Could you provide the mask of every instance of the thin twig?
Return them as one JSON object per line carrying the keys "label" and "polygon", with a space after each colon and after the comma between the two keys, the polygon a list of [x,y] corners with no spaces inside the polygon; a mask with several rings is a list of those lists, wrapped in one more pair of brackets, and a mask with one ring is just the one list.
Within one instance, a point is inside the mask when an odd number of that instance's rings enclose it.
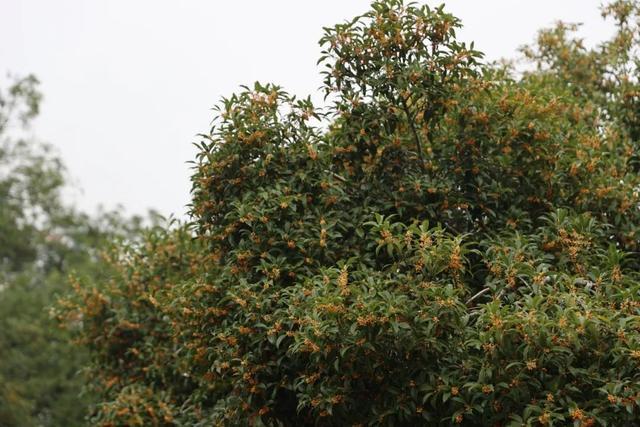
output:
{"label": "thin twig", "polygon": [[406,116],[407,116],[407,120],[411,129],[417,149],[419,158],[421,162],[421,168],[424,172],[425,168],[425,161],[423,156],[422,147],[421,141],[413,122],[413,118],[410,113],[405,99],[401,95],[400,97],[402,104],[402,106]]}
{"label": "thin twig", "polygon": [[324,171],[327,172],[332,176],[340,181],[344,183],[348,182],[347,181],[345,178],[334,172],[330,171]]}
{"label": "thin twig", "polygon": [[490,290],[489,288],[485,288],[483,289],[474,295],[469,299],[467,300],[466,305],[469,306],[469,304],[484,294]]}

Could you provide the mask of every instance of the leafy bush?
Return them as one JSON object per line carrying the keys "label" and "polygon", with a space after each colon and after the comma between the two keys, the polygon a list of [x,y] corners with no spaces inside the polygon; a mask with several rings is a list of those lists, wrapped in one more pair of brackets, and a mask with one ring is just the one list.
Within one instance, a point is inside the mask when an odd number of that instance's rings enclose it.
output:
{"label": "leafy bush", "polygon": [[[61,314],[80,321],[80,335],[93,354],[95,385],[103,400],[93,421],[101,425],[565,425],[633,425],[640,417],[640,304],[638,278],[638,181],[633,111],[628,108],[630,90],[602,84],[625,57],[584,78],[579,68],[588,57],[603,65],[611,55],[612,42],[590,52],[559,32],[542,33],[539,44],[524,51],[540,67],[519,77],[511,68],[480,64],[481,53],[455,39],[460,22],[443,10],[389,0],[373,2],[371,12],[326,30],[322,43],[326,95],[332,106],[321,110],[273,85],[256,84],[221,102],[212,131],[203,136],[193,173],[192,223],[151,231],[145,244],[116,250],[112,259],[118,272],[107,282],[80,286]],[[605,11],[624,10],[628,18],[617,23],[621,34],[638,11],[634,2],[617,1]],[[638,87],[634,74],[623,84]]]}

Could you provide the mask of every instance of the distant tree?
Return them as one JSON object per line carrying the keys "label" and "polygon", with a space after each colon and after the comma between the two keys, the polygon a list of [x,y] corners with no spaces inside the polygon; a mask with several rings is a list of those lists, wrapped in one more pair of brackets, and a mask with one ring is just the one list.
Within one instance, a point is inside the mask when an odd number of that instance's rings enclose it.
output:
{"label": "distant tree", "polygon": [[130,236],[141,226],[138,219],[129,220],[115,212],[106,212],[94,217],[80,213],[64,203],[61,192],[66,184],[64,165],[48,145],[33,140],[25,129],[38,113],[41,97],[35,76],[14,80],[9,88],[0,92],[0,425],[9,427],[40,426],[75,426],[84,424],[84,418],[88,415],[91,398],[83,390],[86,381],[79,371],[88,363],[87,352],[73,346],[69,332],[60,328],[58,323],[50,314],[50,308],[60,295],[70,291],[68,278],[71,273],[93,280],[106,280],[106,266],[99,254],[118,237]]}
{"label": "distant tree", "polygon": [[639,186],[635,108],[636,88],[638,3],[618,0],[603,10],[616,17],[617,35],[592,51],[569,37],[566,24],[541,33],[538,43],[524,51],[538,68],[523,74],[505,66],[480,64],[481,53],[455,39],[460,21],[442,9],[388,0],[374,2],[366,14],[326,30],[321,40],[325,90],[331,106],[319,111],[309,100],[292,97],[276,86],[256,84],[220,102],[212,131],[204,135],[193,171],[191,224],[152,231],[141,244],[116,249],[112,258],[116,273],[107,281],[83,283],[59,313],[78,326],[79,336],[91,352],[93,382],[101,400],[92,423],[105,426],[146,425],[481,425],[636,425],[640,417]]}

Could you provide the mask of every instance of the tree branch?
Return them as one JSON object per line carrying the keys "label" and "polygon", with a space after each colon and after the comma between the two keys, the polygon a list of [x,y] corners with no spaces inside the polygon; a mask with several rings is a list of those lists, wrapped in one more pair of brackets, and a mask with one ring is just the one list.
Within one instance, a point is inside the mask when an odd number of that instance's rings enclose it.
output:
{"label": "tree branch", "polygon": [[466,305],[469,306],[471,302],[472,302],[481,296],[486,293],[490,290],[489,288],[485,288],[483,289],[474,295],[469,299],[467,300]]}
{"label": "tree branch", "polygon": [[416,130],[413,122],[413,118],[411,115],[405,100],[401,95],[400,97],[401,101],[403,110],[406,116],[413,135],[414,141],[416,145],[418,153],[419,158],[421,163],[421,168],[424,172],[425,168],[425,162],[423,154],[422,146],[421,141],[419,135]]}

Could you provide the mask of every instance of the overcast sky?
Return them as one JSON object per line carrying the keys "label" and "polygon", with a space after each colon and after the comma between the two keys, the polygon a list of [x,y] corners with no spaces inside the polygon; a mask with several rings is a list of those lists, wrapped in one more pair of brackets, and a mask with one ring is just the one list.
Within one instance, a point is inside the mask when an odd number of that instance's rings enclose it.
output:
{"label": "overcast sky", "polygon": [[[63,158],[76,185],[83,190],[69,195],[80,208],[91,211],[100,203],[109,208],[122,204],[129,213],[142,213],[148,208],[155,208],[164,214],[184,214],[189,198],[189,166],[185,163],[194,157],[195,134],[207,131],[212,117],[211,109],[221,97],[235,92],[240,84],[249,84],[257,80],[281,84],[291,93],[321,99],[317,92],[321,79],[316,62],[320,50],[317,43],[323,28],[367,11],[369,0],[173,0],[0,0],[0,73],[26,74],[33,73],[41,80],[45,99],[41,115],[32,130],[38,137],[55,145]],[[515,56],[518,47],[531,41],[539,28],[548,26],[558,19],[584,23],[582,34],[590,46],[611,34],[611,25],[601,20],[597,0],[451,0],[446,3],[449,10],[462,19],[465,28],[459,35],[462,40],[474,40],[478,49],[484,51],[489,59]]]}

